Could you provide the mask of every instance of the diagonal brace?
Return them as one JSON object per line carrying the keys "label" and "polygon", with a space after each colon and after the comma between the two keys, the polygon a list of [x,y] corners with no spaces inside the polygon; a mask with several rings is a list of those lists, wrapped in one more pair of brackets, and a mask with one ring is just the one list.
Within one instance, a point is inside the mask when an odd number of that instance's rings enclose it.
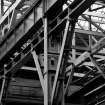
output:
{"label": "diagonal brace", "polygon": [[2,98],[4,89],[6,78],[4,74],[3,78],[2,85],[0,93],[0,104],[2,104]]}
{"label": "diagonal brace", "polygon": [[60,52],[59,58],[58,61],[57,68],[54,81],[52,92],[51,98],[51,102],[53,102],[54,95],[57,83],[59,73],[61,64],[64,51],[65,44],[66,42],[67,34],[69,27],[70,21],[68,19],[67,21],[64,34],[62,45]]}
{"label": "diagonal brace", "polygon": [[39,77],[43,91],[44,93],[44,80],[42,72],[40,66],[37,56],[35,51],[32,51],[32,55],[36,66]]}

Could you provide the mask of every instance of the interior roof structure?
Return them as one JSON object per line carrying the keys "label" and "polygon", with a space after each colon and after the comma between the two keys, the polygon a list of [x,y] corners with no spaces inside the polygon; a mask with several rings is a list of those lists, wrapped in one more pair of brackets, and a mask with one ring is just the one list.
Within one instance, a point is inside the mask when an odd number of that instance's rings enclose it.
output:
{"label": "interior roof structure", "polygon": [[[73,81],[68,93],[68,97],[69,95],[72,100],[74,93],[71,92],[70,89],[74,92],[80,90],[79,92],[81,92],[81,88],[85,88],[84,87],[88,88],[87,83],[90,86],[92,80],[96,79],[100,74],[105,80],[105,31],[105,1],[103,0],[96,0],[96,2],[90,6],[87,10],[80,15],[76,21],[76,23],[71,43],[72,43],[71,49],[69,52],[67,60],[66,70],[67,81],[70,75],[72,75],[72,69],[75,68],[75,70],[73,76]],[[0,43],[1,47],[3,42],[4,43],[6,39],[6,35],[13,34],[14,30],[15,27],[18,28],[18,21],[22,23],[27,22],[23,19],[35,2],[34,0],[1,0],[0,3]],[[10,55],[2,54],[2,50],[0,53],[1,54],[0,61],[0,69],[8,67],[8,65],[12,63],[14,66],[14,62],[12,62],[15,57],[20,57],[21,53],[20,49],[23,49],[23,50],[29,46],[31,42],[30,41],[31,39],[27,40],[27,41],[23,43],[19,43],[23,45],[21,47],[19,44],[20,50],[16,49],[12,51],[10,50],[13,54],[9,53]],[[28,62],[22,65],[25,65],[21,67],[20,70],[24,70],[29,69],[28,66],[30,67],[31,71],[37,70],[33,67],[35,66],[37,69],[37,66],[34,65],[33,60],[31,56],[29,55],[30,60],[26,61]],[[62,11],[65,12],[73,2],[78,1],[76,0],[68,0],[63,4],[62,9]],[[39,47],[35,48],[37,56],[39,57],[38,53],[40,52],[44,52],[43,44],[40,44]],[[94,88],[96,89],[90,90],[86,93],[83,93],[85,97],[97,90],[101,88],[99,87]],[[42,32],[44,27],[43,26],[38,30],[37,34],[41,33]],[[37,22],[36,30],[38,25],[43,24],[42,20],[39,19],[38,24]],[[101,78],[98,82],[102,81],[102,85],[100,86],[104,87],[104,80]],[[29,18],[29,20],[32,20],[33,13]],[[30,76],[28,77],[28,73],[27,71],[26,75],[27,78],[31,78]],[[37,38],[41,38],[45,35],[39,35],[41,36]],[[2,60],[2,58],[6,58],[8,60]],[[61,19],[59,19],[60,17],[63,20],[59,15],[57,21]],[[20,64],[24,62],[22,60],[19,65],[20,67]],[[12,7],[12,5],[16,6],[16,8]],[[42,12],[39,8],[39,13]],[[41,78],[37,76],[36,76],[37,79]],[[53,18],[51,17],[50,16],[49,20]],[[0,78],[4,78],[5,77],[1,76]],[[33,31],[34,27],[33,29],[32,27],[32,33]],[[16,67],[12,68],[18,68],[18,66]],[[43,14],[40,15],[43,17]],[[17,26],[14,26],[15,23]],[[2,75],[2,71],[1,70],[1,75]],[[26,59],[27,58],[25,58],[24,63]],[[15,75],[19,75],[18,73]],[[66,79],[65,82],[67,82]],[[82,90],[85,91],[85,89]],[[22,22],[21,21],[23,18]],[[40,50],[41,47],[42,49]],[[16,65],[18,64],[17,62]],[[8,75],[8,70],[7,73]],[[56,80],[55,83],[56,85]],[[43,84],[42,82],[41,85]],[[40,76],[40,72],[39,75]]]}

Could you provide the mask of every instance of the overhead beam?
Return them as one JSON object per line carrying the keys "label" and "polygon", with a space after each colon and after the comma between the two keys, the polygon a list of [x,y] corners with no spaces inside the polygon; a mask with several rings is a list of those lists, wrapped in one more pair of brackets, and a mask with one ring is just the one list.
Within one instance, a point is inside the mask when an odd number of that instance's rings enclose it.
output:
{"label": "overhead beam", "polygon": [[83,14],[81,16],[93,25],[103,33],[105,33],[105,31],[99,26],[94,22]]}
{"label": "overhead beam", "polygon": [[[105,37],[102,38],[98,41],[96,43],[93,47],[92,45],[91,54],[95,54],[96,53],[100,50],[105,46]],[[75,65],[77,65],[81,63],[87,58],[89,57],[89,52],[85,51],[87,52],[85,52],[76,59]],[[105,34],[103,33],[102,33],[103,35]],[[103,31],[102,29],[101,31]],[[87,18],[87,17],[86,16],[86,18]]]}
{"label": "overhead beam", "polygon": [[[89,8],[91,4],[92,4],[97,0],[79,0],[79,4],[77,4],[77,5],[70,13],[70,17],[73,18],[78,18],[78,16],[80,16],[85,10]],[[75,3],[75,0],[74,1]]]}
{"label": "overhead beam", "polygon": [[84,15],[95,16],[93,17],[105,18],[105,15],[100,13],[94,12],[89,12],[87,11],[83,13]]}
{"label": "overhead beam", "polygon": [[34,67],[30,67],[24,66],[20,68],[23,70],[27,70],[32,71],[36,71],[38,70]]}
{"label": "overhead beam", "polygon": [[[93,46],[91,50],[91,54],[94,54],[98,52],[104,45],[105,47],[105,43],[103,42],[105,42],[105,38],[100,39],[94,46]],[[75,64],[76,66],[82,63],[83,61],[84,63],[84,59],[85,61],[90,55],[90,53],[87,51],[86,51],[78,57],[75,62]]]}

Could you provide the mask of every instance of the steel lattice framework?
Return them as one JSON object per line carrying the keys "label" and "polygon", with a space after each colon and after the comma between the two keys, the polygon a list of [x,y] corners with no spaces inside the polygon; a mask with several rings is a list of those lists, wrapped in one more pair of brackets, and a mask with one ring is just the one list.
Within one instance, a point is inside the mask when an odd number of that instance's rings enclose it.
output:
{"label": "steel lattice framework", "polygon": [[[105,4],[103,0],[1,0],[0,5],[1,10],[0,13],[1,17],[0,22],[0,78],[1,82],[0,101],[2,105],[6,99],[6,95],[8,90],[6,87],[10,81],[10,79],[14,76],[17,71],[22,70],[29,70],[33,72],[37,72],[40,83],[42,94],[40,102],[36,101],[38,105],[42,100],[41,104],[48,105],[65,105],[70,102],[69,99],[73,93],[69,90],[76,88],[74,92],[83,88],[92,80],[96,78],[101,76],[104,80],[105,78],[105,45]],[[84,94],[84,96],[87,96],[101,87],[94,89]],[[100,86],[102,87],[105,85],[104,84]]]}

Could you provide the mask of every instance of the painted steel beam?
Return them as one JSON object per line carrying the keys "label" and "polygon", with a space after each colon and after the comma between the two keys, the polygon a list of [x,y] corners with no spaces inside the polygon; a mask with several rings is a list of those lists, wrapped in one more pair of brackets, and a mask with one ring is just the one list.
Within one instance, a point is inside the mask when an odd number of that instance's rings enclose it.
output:
{"label": "painted steel beam", "polygon": [[71,86],[72,79],[74,75],[75,70],[74,67],[75,65],[73,63],[72,67],[71,72],[70,72],[68,80],[66,86],[64,93],[66,96],[68,91],[70,84]]}
{"label": "painted steel beam", "polygon": [[105,78],[105,76],[101,69],[100,68],[97,64],[95,60],[91,57],[89,52],[85,52],[79,56],[76,60],[75,65],[76,66],[82,63],[82,61],[83,63],[85,59],[90,58],[92,62],[97,68],[103,77]]}
{"label": "painted steel beam", "polygon": [[87,11],[83,13],[84,15],[95,16],[93,17],[105,18],[105,15],[100,13],[94,12],[87,12]]}
{"label": "painted steel beam", "polygon": [[100,1],[96,1],[95,4],[105,6],[105,3],[103,3],[99,0]]}
{"label": "painted steel beam", "polygon": [[[91,54],[95,54],[96,53],[100,50],[101,50],[102,47],[105,46],[105,38],[100,39],[94,46],[93,46],[91,50]],[[90,53],[86,51],[87,52],[85,52],[78,57],[75,62],[75,64],[76,66],[82,63],[83,61],[84,63],[84,60],[88,58],[90,54]]]}
{"label": "painted steel beam", "polygon": [[0,0],[0,18],[3,16],[4,12],[4,0]]}
{"label": "painted steel beam", "polygon": [[[82,12],[86,10],[84,9],[86,9],[91,5],[89,4],[94,3],[92,2],[96,0],[86,0],[82,1],[79,5],[80,6],[75,7],[77,8],[73,10],[69,15],[69,16],[74,18],[78,17],[81,13]],[[82,5],[83,5],[87,6],[83,8]],[[58,65],[58,71],[60,67]],[[62,55],[60,59],[61,59],[60,62],[62,59]],[[63,53],[63,49],[62,47],[62,51]],[[55,89],[55,84],[54,87]],[[77,14],[77,12],[78,12],[78,13]],[[46,80],[47,80],[47,79],[46,78]]]}
{"label": "painted steel beam", "polygon": [[102,32],[105,33],[105,31],[103,29],[90,19],[84,15],[82,14],[81,16],[93,25]]}
{"label": "painted steel beam", "polygon": [[92,53],[98,52],[100,50],[105,46],[105,37],[102,38],[98,41],[97,42],[92,48]]}
{"label": "painted steel beam", "polygon": [[36,66],[36,68],[39,76],[40,82],[44,93],[44,80],[42,72],[40,66],[38,59],[38,58],[35,51],[32,51],[33,58]]}
{"label": "painted steel beam", "polygon": [[102,85],[96,88],[85,94],[83,95],[86,96],[87,96],[91,94],[104,87],[105,87],[105,84],[102,84]]}
{"label": "painted steel beam", "polygon": [[[81,1],[76,8],[73,9],[69,14],[70,17],[72,18],[76,18],[82,14],[91,4],[95,2],[95,0],[92,1],[92,0],[91,1],[87,0],[83,0],[85,1]],[[57,84],[57,80],[59,73],[59,71],[62,59],[63,51],[64,50],[65,38],[63,38],[63,42],[64,41],[62,46],[61,49],[60,53],[61,51],[60,56],[58,61],[57,72],[58,73],[56,73],[53,87],[51,100],[53,101],[54,94],[56,85]],[[66,32],[66,34],[67,34],[67,33]],[[65,34],[64,35],[65,37]]]}
{"label": "painted steel beam", "polygon": [[[44,91],[44,105],[50,105],[51,103],[49,99],[50,99],[48,95],[49,95],[49,89],[48,78],[49,80],[48,75],[49,77],[48,72],[48,20],[46,16],[43,20],[44,24],[44,88],[45,86]],[[48,1],[44,0],[46,1],[45,4],[46,5],[48,4],[46,2]],[[45,12],[46,10],[48,8],[45,8]]]}
{"label": "painted steel beam", "polygon": [[76,66],[80,64],[86,59],[89,57],[90,53],[89,52],[85,52],[82,54],[76,59],[74,65],[75,63],[75,67]]}
{"label": "painted steel beam", "polygon": [[[94,16],[90,16],[92,21],[92,22],[96,23],[105,24],[105,22],[101,20],[95,19]],[[81,21],[87,22],[85,18],[84,20],[84,18],[80,16],[78,19],[81,23]],[[96,18],[100,18],[102,19],[104,18],[98,17]],[[79,25],[81,25],[80,22]],[[85,29],[83,28],[82,28],[80,29]],[[87,16],[89,16],[88,14]],[[82,25],[81,27],[83,27]],[[99,12],[99,14],[100,14],[100,13]],[[94,30],[93,29],[93,31],[94,31]]]}
{"label": "painted steel beam", "polygon": [[79,0],[79,2],[75,8],[71,11],[70,16],[72,18],[78,18],[78,16],[80,16],[85,10],[89,8],[91,4],[92,4],[97,0]]}
{"label": "painted steel beam", "polygon": [[[91,54],[95,54],[96,53],[100,50],[101,50],[101,47],[102,49],[105,45],[105,37],[102,38],[98,41],[96,43],[92,48],[91,50]],[[87,58],[89,57],[89,52],[85,52],[80,56],[78,57],[75,63],[75,65],[77,65],[81,63]],[[103,32],[105,31],[103,30],[101,28],[100,29],[98,25],[98,27],[96,26],[98,28]],[[87,20],[87,17],[86,16],[82,16],[85,17]],[[92,22],[92,24],[96,24],[94,23]],[[102,33],[103,35],[105,34],[103,33]],[[90,21],[90,20],[89,19],[89,21]]]}
{"label": "painted steel beam", "polygon": [[[76,58],[76,50],[74,49],[72,49],[72,58],[71,58],[73,62],[72,61],[71,69],[68,80],[66,86],[65,90],[64,91],[64,95],[67,95],[68,89],[71,84],[72,80],[75,70],[74,67],[76,66],[74,65]],[[76,45],[75,34],[76,33],[74,33],[72,41],[72,45],[75,46],[76,46],[75,43]]]}
{"label": "painted steel beam", "polygon": [[[5,75],[9,73],[9,72],[13,72],[12,73],[17,71],[19,69],[31,58],[32,58],[32,56],[31,51],[29,52],[24,56],[22,56],[20,60],[13,65],[12,66],[10,69],[5,71]],[[1,76],[1,78],[2,78],[2,77]]]}
{"label": "painted steel beam", "polygon": [[59,73],[60,68],[63,56],[65,44],[66,43],[67,33],[69,28],[70,22],[68,19],[65,27],[65,29],[63,39],[61,48],[59,57],[58,61],[57,68],[54,81],[53,86],[53,88],[51,97],[51,101],[53,104],[53,100],[56,87]]}
{"label": "painted steel beam", "polygon": [[98,64],[94,58],[90,55],[89,58],[90,58],[92,62],[95,66],[99,72],[103,77],[105,80],[105,74],[104,73],[98,65]]}
{"label": "painted steel beam", "polygon": [[17,10],[14,9],[12,13],[11,19],[8,21],[10,21],[8,25],[9,27],[8,26],[9,29],[15,24],[17,15]]}
{"label": "painted steel beam", "polygon": [[23,66],[22,65],[21,70],[34,71],[34,72],[38,70],[34,67],[31,67]]}
{"label": "painted steel beam", "polygon": [[4,75],[2,79],[4,79],[2,81],[2,85],[0,93],[0,104],[2,105],[2,99],[4,90],[6,78],[5,75]]}
{"label": "painted steel beam", "polygon": [[16,2],[8,9],[4,15],[5,16],[1,16],[3,17],[0,19],[0,26],[2,24],[9,15],[21,2],[21,0],[16,0]]}

